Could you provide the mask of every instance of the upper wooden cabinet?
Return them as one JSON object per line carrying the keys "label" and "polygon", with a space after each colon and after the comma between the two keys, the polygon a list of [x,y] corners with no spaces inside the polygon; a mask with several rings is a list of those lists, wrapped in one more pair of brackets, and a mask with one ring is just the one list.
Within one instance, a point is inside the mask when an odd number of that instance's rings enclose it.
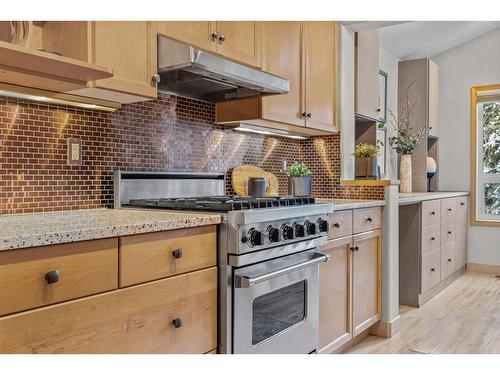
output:
{"label": "upper wooden cabinet", "polygon": [[338,131],[337,122],[337,24],[333,22],[262,22],[262,69],[289,80],[290,87],[288,94],[249,98],[216,104],[216,122],[221,123],[235,123],[243,121],[247,123],[292,132],[313,135],[325,134]]}
{"label": "upper wooden cabinet", "polygon": [[153,27],[158,33],[192,45],[208,51],[215,52],[236,61],[252,66],[261,68],[261,22],[257,21],[164,21],[153,22]]}
{"label": "upper wooden cabinet", "polygon": [[216,23],[212,21],[158,21],[153,23],[153,29],[156,34],[161,34],[206,50],[215,51],[217,45],[214,41],[212,35],[215,31]]}
{"label": "upper wooden cabinet", "polygon": [[329,131],[337,130],[336,123],[337,65],[336,51],[337,31],[337,24],[334,22],[304,22],[303,38],[304,40],[304,81],[306,120],[306,126]]}
{"label": "upper wooden cabinet", "polygon": [[[303,94],[301,47],[302,26],[301,22],[283,21],[278,22],[263,22],[262,29],[262,66],[263,70],[288,79],[290,84],[288,93],[281,95],[273,95],[262,98],[262,118],[277,121],[293,125],[304,126],[304,117],[301,115],[304,111]],[[286,48],[283,48],[283,44],[286,44]]]}
{"label": "upper wooden cabinet", "polygon": [[375,120],[379,117],[379,105],[378,101],[379,93],[379,33],[376,28],[375,30],[367,30],[356,33],[355,40],[355,114]]}
{"label": "upper wooden cabinet", "polygon": [[125,103],[153,99],[157,97],[157,92],[153,77],[156,73],[156,68],[154,52],[152,45],[152,32],[150,22],[97,21],[87,23],[88,31],[88,41],[91,52],[90,59],[94,63],[106,66],[113,70],[114,76],[109,79],[94,81],[86,88],[72,92],[74,94]]}

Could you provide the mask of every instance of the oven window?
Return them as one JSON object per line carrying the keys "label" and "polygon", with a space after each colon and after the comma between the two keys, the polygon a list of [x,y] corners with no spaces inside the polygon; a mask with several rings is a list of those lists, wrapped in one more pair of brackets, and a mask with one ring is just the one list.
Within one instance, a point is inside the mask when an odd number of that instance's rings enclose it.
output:
{"label": "oven window", "polygon": [[252,344],[255,345],[304,320],[305,316],[306,290],[306,281],[302,281],[258,297],[253,302],[252,311],[253,309],[252,334]]}

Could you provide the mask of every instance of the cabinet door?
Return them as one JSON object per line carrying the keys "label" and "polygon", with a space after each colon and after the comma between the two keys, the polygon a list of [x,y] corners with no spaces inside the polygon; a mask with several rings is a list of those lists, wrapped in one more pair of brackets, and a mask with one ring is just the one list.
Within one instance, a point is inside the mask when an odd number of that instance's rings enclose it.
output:
{"label": "cabinet door", "polygon": [[355,109],[356,113],[363,116],[374,119],[378,119],[378,110],[379,106],[378,102],[379,90],[379,38],[378,29],[373,30],[367,30],[356,33],[355,43],[356,43],[356,60]]}
{"label": "cabinet door", "polygon": [[95,81],[95,87],[146,97],[156,98],[156,87],[152,82],[152,78],[155,73],[154,62],[152,50],[151,26],[149,22],[98,21],[93,23],[93,63],[111,68],[114,74],[112,78]]}
{"label": "cabinet door", "polygon": [[358,335],[380,319],[380,284],[381,250],[381,234],[380,230],[354,235],[354,246],[352,272],[352,318],[353,336]]}
{"label": "cabinet door", "polygon": [[284,22],[262,22],[262,66],[263,70],[282,77],[289,80],[290,88],[288,94],[267,96],[262,98],[262,117],[268,120],[281,122],[289,124],[303,126],[305,121],[302,115],[303,110],[302,95],[303,86],[301,80],[301,22],[282,21]]}
{"label": "cabinet door", "polygon": [[456,271],[466,265],[467,261],[467,242],[468,220],[468,197],[457,197],[456,216],[456,225],[455,248],[456,253],[455,258],[455,263]]}
{"label": "cabinet door", "polygon": [[304,22],[303,35],[304,40],[305,88],[305,107],[307,115],[306,122],[306,126],[329,131],[337,131],[336,120],[337,55],[336,51],[337,47],[337,24],[334,22]]}
{"label": "cabinet door", "polygon": [[350,277],[352,236],[348,236],[343,238],[331,241],[321,248],[321,252],[330,255],[329,261],[321,264],[320,269],[320,315],[319,341],[320,353],[330,353],[348,341],[352,336],[350,317],[351,311],[351,292]]}
{"label": "cabinet door", "polygon": [[455,242],[451,242],[441,247],[441,270],[440,268],[441,281],[445,280],[448,277],[453,274],[456,268],[455,263],[456,263],[455,258]]}
{"label": "cabinet door", "polygon": [[431,60],[428,60],[428,112],[428,120],[430,129],[429,134],[433,136],[439,137],[439,67],[436,63]]}
{"label": "cabinet door", "polygon": [[209,21],[159,21],[157,22],[153,22],[153,26],[156,32],[166,36],[192,45],[207,50],[216,50],[216,42],[212,40],[212,34],[215,30],[215,22]]}
{"label": "cabinet door", "polygon": [[216,30],[220,38],[225,39],[217,44],[217,52],[231,59],[259,68],[261,67],[261,22],[253,21],[225,21],[216,23]]}

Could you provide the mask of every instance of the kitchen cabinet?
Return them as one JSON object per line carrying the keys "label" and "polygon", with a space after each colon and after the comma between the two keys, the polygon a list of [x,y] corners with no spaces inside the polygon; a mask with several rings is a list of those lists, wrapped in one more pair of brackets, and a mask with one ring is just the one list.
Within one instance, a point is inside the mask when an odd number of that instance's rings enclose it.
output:
{"label": "kitchen cabinet", "polygon": [[329,243],[321,248],[321,252],[330,255],[330,260],[321,264],[320,269],[320,323],[319,344],[323,352],[330,351],[346,343],[352,338],[351,321],[351,268],[352,256],[351,252],[352,242],[351,236],[327,242]]}
{"label": "kitchen cabinet", "polygon": [[399,277],[400,286],[399,295],[400,304],[419,307],[425,303],[466,271],[467,251],[468,197],[463,196],[449,198],[429,200],[414,204],[402,205],[399,209]]}
{"label": "kitchen cabinet", "polygon": [[87,23],[90,35],[87,42],[92,51],[91,58],[92,63],[103,65],[112,69],[114,73],[113,78],[91,82],[87,88],[73,91],[73,94],[123,103],[143,101],[157,98],[157,91],[154,79],[156,72],[155,52],[156,48],[152,49],[152,36],[151,23],[143,21],[96,21]]}
{"label": "kitchen cabinet", "polygon": [[[330,260],[320,265],[320,353],[329,353],[340,350],[342,346],[380,320],[381,304],[381,233],[382,221],[374,218],[381,217],[381,207],[339,211],[330,215],[329,241],[321,248],[322,252],[330,255]],[[371,226],[357,225],[353,221],[360,222],[361,218]]]}
{"label": "kitchen cabinet", "polygon": [[[303,87],[301,73],[301,44],[302,26],[301,22],[287,21],[281,21],[277,22],[262,22],[262,68],[266,71],[289,80],[289,93],[280,95],[272,95],[261,99],[262,103],[262,118],[281,122],[293,125],[300,126],[304,126],[302,95],[302,91]],[[283,48],[283,44],[286,44],[286,48]]]}
{"label": "kitchen cabinet", "polygon": [[[210,353],[217,347],[217,282],[215,225],[79,242],[0,252],[0,353]],[[59,270],[59,278],[46,279],[55,270]]]}
{"label": "kitchen cabinet", "polygon": [[261,22],[257,21],[155,21],[152,25],[156,32],[166,36],[192,45],[205,50],[214,52],[236,61],[255,67],[261,68]]}
{"label": "kitchen cabinet", "polygon": [[355,110],[356,114],[366,118],[376,120],[379,116],[379,67],[379,33],[378,29],[357,32],[355,36]]}
{"label": "kitchen cabinet", "polygon": [[337,24],[334,22],[326,22],[312,21],[310,22],[305,22],[303,27],[305,72],[304,75],[305,107],[305,126],[308,127],[330,131],[336,131],[336,112],[337,72],[336,47],[337,35]]}
{"label": "kitchen cabinet", "polygon": [[381,239],[380,230],[355,235],[353,243],[352,277],[353,281],[352,292],[352,329],[354,337],[361,333],[379,320],[381,307],[380,288],[381,248]]}
{"label": "kitchen cabinet", "polygon": [[[424,192],[428,191],[427,169],[427,156],[432,157],[439,165],[439,65],[429,59],[417,59],[398,62],[398,91],[399,111],[401,113],[406,102],[406,94],[408,90],[408,97],[410,102],[415,102],[409,121],[412,123],[412,131],[416,132],[420,129],[429,126],[429,132],[424,138],[423,142],[418,145],[412,155],[412,190],[415,192]],[[439,169],[431,181],[431,191],[437,191],[439,175]]]}
{"label": "kitchen cabinet", "polygon": [[[82,37],[80,22],[27,22],[29,35],[24,46],[0,41],[0,82],[14,85],[58,92],[66,92],[85,87],[89,81],[112,77],[113,73],[109,67],[98,65],[87,60],[87,53],[86,44],[81,43]],[[72,29],[70,35],[58,32],[62,27],[66,30]]]}
{"label": "kitchen cabinet", "polygon": [[216,123],[232,125],[241,122],[296,134],[319,135],[329,134],[338,131],[337,112],[337,33],[337,22],[297,22],[285,21],[283,22],[262,22],[262,68],[270,73],[289,79],[290,89],[288,94],[240,99],[216,104]]}
{"label": "kitchen cabinet", "polygon": [[214,40],[214,36],[212,35],[216,29],[216,23],[212,21],[154,21],[152,22],[155,35],[160,34],[180,41],[208,51],[216,51],[217,44]]}

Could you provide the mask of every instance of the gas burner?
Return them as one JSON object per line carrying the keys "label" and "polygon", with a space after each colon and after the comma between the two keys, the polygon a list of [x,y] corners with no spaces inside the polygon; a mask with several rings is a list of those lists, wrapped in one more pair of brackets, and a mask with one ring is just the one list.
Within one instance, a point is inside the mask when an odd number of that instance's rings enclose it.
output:
{"label": "gas burner", "polygon": [[208,196],[206,197],[170,198],[148,199],[131,199],[128,205],[136,207],[149,207],[166,208],[180,210],[195,210],[218,211],[234,211],[250,209],[266,208],[292,206],[314,204],[316,200],[312,197],[269,197],[257,198],[238,196]]}

